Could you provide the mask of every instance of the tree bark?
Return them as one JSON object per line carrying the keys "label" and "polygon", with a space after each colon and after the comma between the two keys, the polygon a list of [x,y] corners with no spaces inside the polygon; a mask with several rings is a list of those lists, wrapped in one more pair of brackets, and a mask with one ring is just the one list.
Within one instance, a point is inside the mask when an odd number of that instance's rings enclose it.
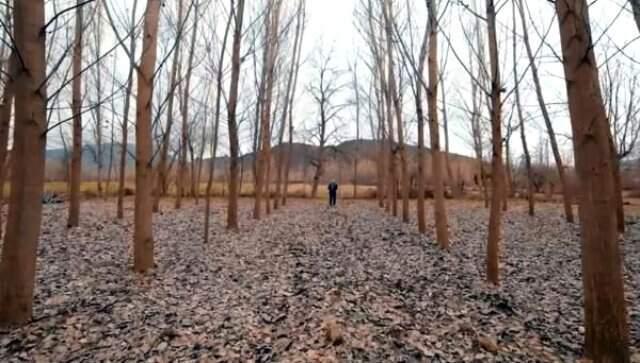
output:
{"label": "tree bark", "polygon": [[71,180],[68,219],[67,225],[70,228],[79,226],[80,204],[80,188],[82,180],[82,97],[82,73],[83,23],[83,7],[80,0],[76,0],[75,36],[72,59],[73,74],[72,89],[73,138],[73,144],[71,162]]}
{"label": "tree bark", "polygon": [[155,68],[157,48],[159,17],[161,0],[148,0],[147,6],[144,17],[143,50],[140,66],[138,70],[138,85],[136,115],[136,183],[134,223],[134,270],[143,273],[154,267],[154,244],[152,232],[152,208],[153,200],[152,196],[153,180],[152,151],[152,139],[151,118]]}
{"label": "tree bark", "polygon": [[238,0],[238,7],[236,12],[233,44],[231,81],[228,104],[227,108],[228,112],[228,121],[230,154],[228,207],[227,212],[227,229],[238,231],[238,199],[240,190],[238,178],[239,146],[238,129],[236,117],[239,77],[240,73],[241,61],[240,57],[244,8],[245,0]]}
{"label": "tree bark", "polygon": [[584,292],[585,324],[585,356],[595,362],[630,362],[628,329],[620,246],[616,234],[616,223],[614,190],[609,142],[609,125],[600,90],[598,71],[592,43],[588,6],[585,0],[567,0],[554,3],[559,22],[563,58],[573,136],[575,162],[579,185],[579,214],[582,244],[582,272]]}
{"label": "tree bark", "polygon": [[46,87],[40,87],[46,79],[45,34],[42,30],[45,23],[45,7],[44,0],[14,1],[14,44],[22,66],[17,68],[15,103],[15,121],[13,137],[11,184],[7,228],[2,247],[2,259],[0,263],[0,325],[24,324],[30,320],[32,313],[38,242],[40,231],[42,206],[41,199],[44,183],[46,135]]}
{"label": "tree bark", "polygon": [[489,51],[491,71],[491,117],[492,139],[492,186],[488,240],[487,247],[487,280],[494,285],[499,285],[499,247],[501,236],[501,204],[504,193],[504,183],[502,157],[502,133],[501,108],[502,104],[501,95],[501,86],[498,51],[496,36],[496,14],[493,0],[486,0],[486,10],[488,29]]}
{"label": "tree bark", "polygon": [[437,11],[436,0],[427,1],[429,13],[429,53],[428,57],[429,69],[429,82],[428,105],[430,137],[432,158],[432,169],[434,188],[434,196],[435,200],[434,207],[437,240],[440,247],[446,251],[449,247],[448,225],[446,209],[444,199],[443,166],[443,156],[441,152],[440,143],[437,102],[438,94],[439,71],[438,56],[438,35]]}

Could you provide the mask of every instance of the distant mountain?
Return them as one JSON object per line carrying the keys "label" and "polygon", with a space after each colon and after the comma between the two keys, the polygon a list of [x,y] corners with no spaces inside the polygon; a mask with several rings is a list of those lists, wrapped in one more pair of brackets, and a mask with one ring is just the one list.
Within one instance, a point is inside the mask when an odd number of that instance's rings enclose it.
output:
{"label": "distant mountain", "polygon": [[[353,182],[354,176],[354,161],[358,159],[358,182],[362,184],[374,184],[377,177],[377,167],[380,143],[375,140],[363,140],[348,140],[339,144],[326,146],[324,153],[324,171],[321,181],[333,179],[344,182]],[[315,172],[319,150],[318,146],[301,143],[292,143],[290,179],[294,182],[307,182],[311,181]],[[478,174],[478,164],[475,159],[460,155],[449,154],[453,177],[465,179],[465,183],[473,183]],[[52,149],[47,151],[47,177],[51,180],[62,180],[66,172],[65,165],[65,149]],[[97,167],[95,145],[88,145],[84,147],[83,158],[83,170],[84,178],[94,178]],[[251,178],[255,156],[252,152],[241,156],[241,171],[244,178]],[[214,176],[217,180],[224,180],[229,163],[229,157],[216,157]],[[417,172],[417,147],[413,145],[406,145],[410,176],[414,178]],[[133,157],[135,150],[135,145],[128,145],[127,170],[128,177],[133,177],[135,162]],[[272,149],[272,158],[274,167],[280,155],[288,150],[289,144],[275,145]],[[104,170],[108,169],[110,144],[105,144],[104,149],[102,163]],[[120,151],[120,145],[114,145],[114,168],[118,167]],[[428,176],[431,170],[431,156],[428,149],[424,166]],[[208,168],[210,159],[204,159],[203,164],[204,176]],[[447,176],[447,171],[443,170],[443,175]],[[277,172],[272,169],[272,176]]]}

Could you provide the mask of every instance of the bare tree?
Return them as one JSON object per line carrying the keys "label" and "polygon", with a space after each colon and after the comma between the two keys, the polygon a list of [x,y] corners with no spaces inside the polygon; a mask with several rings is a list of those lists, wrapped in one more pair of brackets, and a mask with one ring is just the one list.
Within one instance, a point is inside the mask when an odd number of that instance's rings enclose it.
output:
{"label": "bare tree", "polygon": [[[395,78],[394,70],[395,66],[392,41],[393,34],[392,29],[393,29],[391,17],[393,17],[392,0],[385,0],[385,4],[383,8],[383,12],[385,20],[385,27],[387,44],[388,82],[387,93],[393,104],[393,108],[395,111],[395,118],[397,122],[398,140],[397,148],[393,150],[393,154],[397,153],[399,155],[401,171],[402,199],[402,219],[404,223],[409,223],[409,180],[408,163],[405,145],[404,144],[404,129],[401,104]],[[393,183],[395,188],[396,183],[395,179]]]}
{"label": "bare tree", "polygon": [[491,73],[491,102],[490,106],[491,116],[492,142],[492,186],[488,240],[487,245],[487,278],[489,282],[495,285],[499,285],[499,245],[501,236],[501,203],[504,191],[504,185],[502,153],[502,100],[501,96],[502,90],[499,64],[498,49],[496,35],[496,13],[493,0],[486,0],[486,14],[488,30],[489,49],[489,53]]}
{"label": "bare tree", "polygon": [[141,61],[138,71],[137,113],[136,120],[136,184],[134,222],[134,270],[138,272],[145,272],[154,267],[154,245],[152,231],[152,208],[153,200],[152,196],[153,182],[151,112],[155,72],[154,66],[156,62],[159,18],[161,0],[148,0],[144,21],[143,42]]}
{"label": "bare tree", "polygon": [[72,83],[72,102],[73,124],[73,145],[71,161],[71,180],[68,219],[68,228],[79,226],[80,204],[80,188],[82,180],[82,121],[82,74],[83,25],[83,8],[81,0],[76,0],[75,36],[73,49],[73,71],[74,77]]}
{"label": "bare tree", "polygon": [[519,121],[520,135],[523,149],[526,172],[527,195],[528,205],[528,212],[530,216],[534,216],[535,212],[535,207],[533,181],[533,175],[531,161],[531,157],[529,151],[525,129],[525,119],[523,114],[519,88],[520,88],[518,77],[517,60],[517,49],[518,39],[516,36],[516,29],[515,2],[514,2],[512,11],[513,25],[513,52],[513,71],[515,87],[515,97],[516,109]]}
{"label": "bare tree", "polygon": [[[168,191],[168,163],[171,133],[174,120],[174,99],[173,92],[177,89],[179,68],[181,61],[181,41],[186,21],[184,15],[184,0],[178,0],[178,13],[176,31],[175,49],[173,55],[172,65],[170,75],[169,93],[167,103],[167,119],[165,129],[162,138],[160,154],[160,158],[158,164],[158,181],[155,194],[154,205],[155,210],[159,210],[159,200],[161,195],[166,195]],[[176,204],[180,203],[176,198]]]}
{"label": "bare tree", "polygon": [[325,154],[327,141],[335,135],[336,129],[333,124],[339,113],[347,106],[344,104],[339,104],[335,103],[335,99],[344,88],[345,84],[339,83],[340,71],[332,67],[331,63],[332,59],[332,51],[321,57],[315,66],[317,74],[317,78],[308,86],[308,90],[318,107],[319,118],[318,122],[311,131],[313,137],[318,141],[318,152],[311,164],[315,167],[312,185],[311,197],[316,199],[319,181],[324,173]]}
{"label": "bare tree", "polygon": [[13,10],[15,51],[20,65],[15,76],[15,119],[12,153],[11,184],[6,233],[4,237],[0,265],[0,325],[23,324],[30,320],[32,312],[38,243],[42,213],[41,194],[43,190],[44,180],[46,136],[46,90],[43,86],[46,80],[45,41],[45,7],[44,0],[14,1]]}
{"label": "bare tree", "polygon": [[298,37],[298,49],[297,56],[294,60],[294,76],[291,93],[289,100],[288,115],[288,137],[289,137],[286,154],[284,162],[285,166],[284,177],[284,182],[282,198],[282,206],[286,205],[287,201],[291,162],[293,150],[293,136],[294,132],[293,121],[293,109],[298,81],[299,72],[301,65],[301,48],[304,37],[305,30],[306,8],[306,0],[300,0],[296,23],[296,33]]}
{"label": "bare tree", "polygon": [[572,223],[574,222],[572,206],[572,202],[571,189],[568,183],[562,159],[560,153],[552,123],[543,95],[537,67],[533,51],[529,39],[523,4],[522,0],[518,0],[518,5],[522,26],[522,36],[529,61],[529,67],[530,67],[537,98],[547,131],[557,169],[558,176],[562,185],[565,216],[567,222]]}
{"label": "bare tree", "polygon": [[609,125],[599,85],[598,69],[593,49],[587,1],[582,0],[556,1],[555,6],[559,21],[564,67],[573,135],[576,170],[580,189],[579,206],[582,246],[582,275],[584,292],[585,324],[585,356],[595,362],[630,362],[629,341],[620,246],[617,240],[616,225],[616,215],[610,212],[615,209],[615,201],[609,140]]}
{"label": "bare tree", "polygon": [[[197,37],[199,18],[198,8],[199,6],[197,0],[194,3],[195,12],[194,13],[194,22],[192,30],[192,35],[188,59],[188,65],[181,108],[182,124],[180,150],[180,159],[177,179],[177,193],[175,205],[176,209],[180,208],[182,198],[184,194],[185,184],[187,173],[187,150],[189,139],[189,108],[191,80],[194,62],[195,49]],[[194,195],[196,193],[195,188],[191,188]],[[192,162],[192,168],[194,167]]]}
{"label": "bare tree", "polygon": [[[284,147],[284,136],[288,117],[291,119],[290,115],[292,103],[290,100],[294,97],[295,88],[294,83],[296,80],[296,71],[298,67],[300,49],[301,47],[302,15],[304,9],[305,1],[299,1],[296,13],[296,24],[290,68],[286,86],[286,90],[283,102],[283,110],[281,114],[279,137],[279,151],[277,157],[277,172],[276,189],[273,206],[277,210],[283,194],[283,183],[285,163],[288,156],[285,152]],[[284,192],[286,195],[287,191],[285,188]]]}
{"label": "bare tree", "polygon": [[[131,95],[133,87],[135,64],[133,57],[129,58],[130,64],[125,94],[123,116],[121,131],[120,159],[118,188],[117,209],[117,218],[122,219],[124,215],[124,206],[125,184],[126,171],[127,167],[128,147],[129,114],[131,99]],[[131,15],[129,32],[131,33],[129,47],[129,54],[135,54],[136,50],[136,36],[134,35],[135,29],[135,17],[137,9],[138,0],[134,0]],[[111,20],[108,9],[106,6],[106,12]]]}
{"label": "bare tree", "polygon": [[428,106],[432,160],[432,169],[435,201],[434,206],[434,211],[436,222],[436,231],[438,243],[442,249],[448,249],[449,245],[448,228],[448,223],[444,200],[443,163],[443,156],[441,152],[440,143],[437,102],[438,96],[439,70],[438,59],[438,19],[436,0],[427,0],[427,5],[429,13],[429,54],[428,58],[429,70],[429,81]]}
{"label": "bare tree", "polygon": [[[265,22],[265,46],[263,60],[262,85],[263,91],[260,98],[260,148],[257,160],[256,167],[255,200],[253,217],[260,220],[261,214],[261,207],[264,189],[268,191],[270,182],[266,174],[271,162],[271,131],[273,90],[275,81],[275,67],[277,58],[277,54],[280,13],[282,0],[269,0],[268,4],[267,15]],[[267,193],[267,204],[269,198]]]}
{"label": "bare tree", "polygon": [[240,56],[241,48],[244,8],[245,4],[244,0],[238,0],[237,10],[233,5],[233,0],[231,9],[236,11],[234,17],[235,23],[233,39],[233,45],[231,79],[228,104],[227,108],[228,112],[229,146],[230,150],[229,181],[229,190],[227,216],[227,229],[232,230],[238,230],[238,198],[240,190],[239,174],[238,170],[239,156],[239,145],[237,115],[238,86],[241,64],[241,60]]}
{"label": "bare tree", "polygon": [[[234,9],[234,0],[231,0],[231,6],[228,19],[225,27],[220,54],[217,65],[216,78],[216,91],[215,112],[213,130],[213,142],[212,153],[209,165],[209,171],[206,189],[205,206],[204,235],[204,244],[208,243],[209,233],[210,209],[210,199],[213,182],[213,178],[215,169],[215,160],[217,155],[219,123],[220,123],[221,103],[223,90],[224,58],[229,34],[236,9]],[[239,8],[245,5],[242,3],[238,3]],[[241,15],[236,15],[241,18],[235,21],[242,21]],[[237,88],[233,96],[237,97]],[[229,100],[237,103],[237,99]],[[239,77],[232,73],[232,76]],[[242,11],[241,8],[236,11]],[[242,26],[240,23],[240,32]],[[233,107],[237,107],[234,103]],[[231,191],[231,184],[229,188]]]}

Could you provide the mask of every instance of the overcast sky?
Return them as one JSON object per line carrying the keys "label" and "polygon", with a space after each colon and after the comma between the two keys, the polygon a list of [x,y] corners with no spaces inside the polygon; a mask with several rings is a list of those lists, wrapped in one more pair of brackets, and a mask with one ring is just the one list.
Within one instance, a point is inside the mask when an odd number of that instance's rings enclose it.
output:
{"label": "overcast sky", "polygon": [[[315,74],[314,62],[320,55],[331,50],[333,55],[332,66],[344,71],[343,82],[349,82],[352,76],[347,71],[351,64],[360,63],[359,57],[366,57],[368,52],[355,26],[354,11],[360,0],[307,0],[307,27],[303,47],[303,65],[298,87],[298,100],[295,107],[296,141],[305,141],[309,139],[308,131],[317,120],[317,107],[312,101],[307,89]],[[458,54],[464,61],[468,59],[468,48],[461,31],[463,24],[473,21],[475,16],[452,0],[442,17],[441,26],[451,43],[440,37],[440,55],[448,54],[445,83],[450,121],[451,151],[472,156],[467,114],[460,108],[470,100],[469,77],[453,54]],[[546,100],[549,105],[555,127],[565,155],[571,155],[570,128],[566,106],[566,95],[562,67],[553,54],[552,48],[560,54],[558,31],[552,2],[541,1],[526,1],[536,27],[528,27],[533,47],[539,49],[538,60]],[[640,42],[634,40],[640,35],[625,0],[598,0],[590,7],[591,19],[599,64],[608,58],[611,63],[620,62],[628,74],[640,71]],[[510,1],[497,1],[498,5],[505,4],[498,15],[498,33],[503,83],[508,91],[513,88],[511,29],[512,21]],[[528,73],[520,85],[527,119],[530,143],[537,144],[544,133],[543,124]],[[420,37],[425,25],[425,4],[423,0],[400,0],[400,22],[410,8],[417,37]],[[405,82],[403,99],[407,133],[410,142],[416,141],[415,108],[410,90]],[[338,136],[341,141],[355,137],[354,109],[342,111]],[[133,0],[106,0],[118,20],[125,19]],[[117,62],[116,72],[119,77],[126,77],[126,56],[118,50],[108,62]],[[162,37],[172,37],[170,22],[175,20],[168,9],[164,9]],[[103,25],[104,40],[103,51],[110,49],[116,42],[107,25]],[[255,97],[249,85],[254,80],[247,80],[240,97],[250,104]],[[527,63],[523,44],[518,42],[519,74],[525,69]],[[225,21],[214,15],[205,18],[220,34]],[[251,137],[247,122],[243,126],[243,151],[249,151]],[[194,95],[202,94],[207,80],[198,75],[199,80],[194,81]],[[547,45],[540,46],[540,38],[535,31],[544,32],[551,26]],[[503,116],[508,119],[512,111],[513,96],[505,101]],[[214,1],[215,14],[223,14],[229,3]],[[512,139],[512,152],[517,156],[521,149],[518,136]],[[221,129],[222,153],[226,152],[226,121]],[[54,132],[50,138],[50,147],[58,147],[60,143],[59,133]],[[243,78],[253,74],[251,62],[244,62]],[[368,82],[364,63],[358,66],[361,82]],[[352,88],[346,88],[341,96],[343,102],[352,99]],[[362,135],[367,138],[370,134],[367,121],[362,120]],[[259,2],[248,1],[248,14],[255,15],[251,10],[259,7]],[[58,8],[64,8],[73,2],[69,0],[58,0]],[[477,0],[478,13],[483,13],[484,1]],[[166,83],[165,74],[170,67],[160,73],[160,84]],[[202,29],[202,46],[210,25]],[[294,0],[285,0],[286,6],[293,8]],[[175,0],[166,0],[166,6],[175,6]],[[147,2],[140,0],[140,12]],[[522,33],[518,21],[518,34]],[[467,0],[471,7],[474,0]],[[160,50],[160,58],[166,50]],[[442,1],[441,10],[446,7]],[[243,49],[248,47],[245,41]]]}

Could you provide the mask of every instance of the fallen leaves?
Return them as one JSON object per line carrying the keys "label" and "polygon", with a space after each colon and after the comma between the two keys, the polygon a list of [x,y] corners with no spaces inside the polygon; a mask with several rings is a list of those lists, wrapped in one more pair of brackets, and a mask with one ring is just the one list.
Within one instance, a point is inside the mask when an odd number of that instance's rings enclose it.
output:
{"label": "fallen leaves", "polygon": [[[121,361],[286,362],[526,362],[576,361],[582,354],[582,291],[578,227],[564,224],[559,208],[541,205],[538,216],[529,218],[523,208],[513,207],[505,216],[500,288],[485,285],[484,260],[488,212],[478,204],[449,202],[451,253],[439,251],[431,234],[420,235],[413,224],[404,224],[381,211],[374,203],[360,202],[329,210],[321,203],[297,201],[255,223],[250,217],[250,203],[240,204],[241,232],[228,234],[223,226],[224,204],[214,202],[211,243],[202,245],[202,206],[190,204],[178,211],[168,208],[153,217],[157,269],[143,277],[130,271],[132,218],[130,204],[124,221],[115,221],[115,202],[92,201],[84,203],[81,227],[69,231],[58,216],[65,213],[64,205],[45,205],[42,240],[39,248],[34,320],[20,329],[0,332],[0,362],[34,361],[39,362]],[[626,276],[631,343],[637,347],[640,341],[640,224],[630,224],[624,242]],[[636,350],[631,360],[639,361]]]}

